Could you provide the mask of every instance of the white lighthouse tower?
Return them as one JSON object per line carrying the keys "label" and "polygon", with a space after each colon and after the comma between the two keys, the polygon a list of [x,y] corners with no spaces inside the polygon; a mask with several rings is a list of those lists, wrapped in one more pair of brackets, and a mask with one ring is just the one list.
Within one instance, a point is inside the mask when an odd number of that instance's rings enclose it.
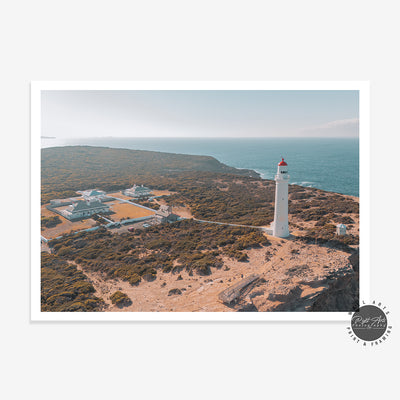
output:
{"label": "white lighthouse tower", "polygon": [[275,201],[274,220],[272,224],[272,232],[273,236],[280,237],[284,238],[289,236],[288,219],[288,185],[289,181],[288,168],[287,164],[282,157],[282,161],[278,164],[278,168],[277,173],[275,176],[276,188]]}

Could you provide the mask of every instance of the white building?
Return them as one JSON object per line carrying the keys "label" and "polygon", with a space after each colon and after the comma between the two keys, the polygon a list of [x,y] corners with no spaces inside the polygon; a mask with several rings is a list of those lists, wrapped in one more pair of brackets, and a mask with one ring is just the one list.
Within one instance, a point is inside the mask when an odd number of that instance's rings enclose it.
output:
{"label": "white building", "polygon": [[110,207],[100,201],[101,200],[91,198],[90,200],[79,200],[71,205],[65,210],[61,212],[64,217],[70,220],[78,219],[90,216],[97,213],[105,213],[110,211]]}
{"label": "white building", "polygon": [[346,235],[346,225],[342,224],[338,224],[336,227],[336,234],[339,235]]}
{"label": "white building", "polygon": [[289,236],[288,219],[288,186],[289,182],[288,167],[286,163],[282,157],[282,161],[278,164],[278,168],[277,173],[275,177],[276,186],[275,201],[274,220],[271,227],[273,236],[280,237],[284,238]]}
{"label": "white building", "polygon": [[127,189],[123,191],[123,194],[130,197],[137,198],[149,196],[151,194],[151,190],[149,188],[142,186],[144,185],[139,186],[135,185],[131,188]]}

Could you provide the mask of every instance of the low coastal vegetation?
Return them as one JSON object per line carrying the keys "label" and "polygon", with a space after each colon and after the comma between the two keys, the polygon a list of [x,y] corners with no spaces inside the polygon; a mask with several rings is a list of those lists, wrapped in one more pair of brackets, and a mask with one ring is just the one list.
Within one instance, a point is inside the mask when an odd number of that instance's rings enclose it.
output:
{"label": "low coastal vegetation", "polygon": [[258,177],[258,174],[250,170],[239,170],[221,163],[213,157],[176,154],[158,152],[83,146],[68,146],[42,149],[41,156],[41,170],[42,204],[47,203],[52,199],[59,198],[64,198],[76,195],[76,190],[95,187],[108,192],[130,187],[134,184],[141,184],[160,189],[174,190],[173,187],[180,188],[179,180],[181,176],[190,180],[196,179],[194,172],[211,172],[231,174],[242,176],[249,176]]}
{"label": "low coastal vegetation", "polygon": [[195,179],[185,181],[185,185],[173,195],[164,197],[165,201],[172,205],[189,207],[194,217],[199,219],[242,224],[257,226],[264,226],[268,225],[272,222],[274,214],[274,182],[259,179],[250,177],[237,177],[233,175],[225,175],[219,176],[215,174],[201,174]]}
{"label": "low coastal vegetation", "polygon": [[222,256],[232,257],[240,261],[247,261],[247,254],[242,250],[268,245],[269,241],[260,231],[255,229],[213,225],[196,222],[192,220],[185,220],[171,224],[155,226],[132,233],[114,234],[102,227],[94,232],[84,232],[50,241],[49,245],[57,256],[81,265],[83,269],[101,273],[105,279],[119,278],[128,282],[133,285],[139,283],[141,279],[151,280],[155,278],[158,271],[169,272],[177,272],[185,268],[191,274],[210,275],[213,268],[219,268],[223,266]]}
{"label": "low coastal vegetation", "polygon": [[[309,223],[309,226],[303,230],[303,235],[298,238],[301,242],[324,244],[349,252],[353,251],[351,246],[357,246],[359,243],[359,236],[355,234],[349,234],[340,236],[336,235],[336,224],[340,223],[347,224],[349,228],[355,222],[351,215],[359,215],[359,203],[351,198],[335,193],[328,193],[317,189],[301,188],[295,192],[290,191],[289,198],[289,216],[297,221]],[[290,186],[291,191],[294,186]]]}
{"label": "low coastal vegetation", "polygon": [[[314,189],[302,190],[303,188],[297,186],[297,190],[293,191],[296,185],[291,185],[289,192],[289,214],[294,215],[305,221],[318,221],[325,218],[332,219],[341,223],[344,217],[342,214],[359,213],[359,204],[352,199],[344,196],[343,195],[333,194],[326,195],[322,190]],[[300,199],[297,198],[299,194],[305,196]],[[349,223],[349,217],[346,217],[346,222]]]}
{"label": "low coastal vegetation", "polygon": [[83,272],[77,270],[76,266],[68,262],[60,256],[42,252],[41,257],[41,311],[56,311],[60,312],[75,311],[100,311],[104,304],[103,300],[94,295],[95,290],[93,286],[87,279]]}
{"label": "low coastal vegetation", "polygon": [[62,223],[62,222],[59,216],[57,215],[55,216],[46,216],[48,217],[42,216],[41,219],[41,227],[42,231],[44,228],[52,228]]}
{"label": "low coastal vegetation", "polygon": [[120,291],[115,291],[110,297],[111,302],[118,307],[121,308],[131,305],[132,303],[131,299],[124,293]]}

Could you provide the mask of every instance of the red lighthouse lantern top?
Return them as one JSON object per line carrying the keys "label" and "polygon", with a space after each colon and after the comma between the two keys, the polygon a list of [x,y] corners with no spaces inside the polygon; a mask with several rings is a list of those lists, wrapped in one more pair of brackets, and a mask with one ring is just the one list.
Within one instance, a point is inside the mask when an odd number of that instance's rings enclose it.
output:
{"label": "red lighthouse lantern top", "polygon": [[277,165],[280,166],[287,166],[287,163],[285,162],[283,157],[282,156],[282,161]]}

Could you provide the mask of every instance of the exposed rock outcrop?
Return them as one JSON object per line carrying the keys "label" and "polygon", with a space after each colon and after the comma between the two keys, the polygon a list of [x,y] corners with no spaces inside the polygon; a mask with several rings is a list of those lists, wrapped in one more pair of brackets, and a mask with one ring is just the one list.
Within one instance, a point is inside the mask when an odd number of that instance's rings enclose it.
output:
{"label": "exposed rock outcrop", "polygon": [[309,311],[351,311],[359,309],[359,254],[358,251],[349,257],[349,261],[354,271],[344,276],[339,277],[330,283],[328,289],[324,291],[319,295],[311,306]]}

